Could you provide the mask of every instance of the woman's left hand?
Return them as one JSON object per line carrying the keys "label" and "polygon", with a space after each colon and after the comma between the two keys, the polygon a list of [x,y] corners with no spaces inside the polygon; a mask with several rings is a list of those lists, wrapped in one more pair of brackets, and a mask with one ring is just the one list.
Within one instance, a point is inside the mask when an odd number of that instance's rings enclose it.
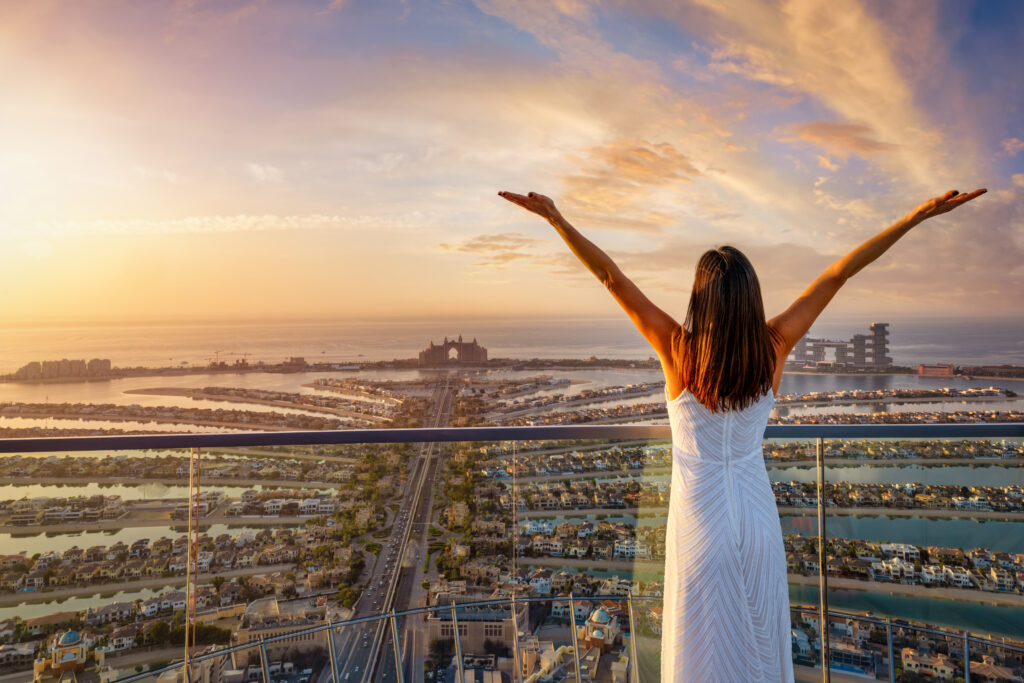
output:
{"label": "woman's left hand", "polygon": [[498,195],[513,203],[518,205],[550,221],[561,218],[561,214],[556,207],[553,201],[548,197],[535,192],[530,192],[526,195],[522,195],[505,191],[499,191]]}

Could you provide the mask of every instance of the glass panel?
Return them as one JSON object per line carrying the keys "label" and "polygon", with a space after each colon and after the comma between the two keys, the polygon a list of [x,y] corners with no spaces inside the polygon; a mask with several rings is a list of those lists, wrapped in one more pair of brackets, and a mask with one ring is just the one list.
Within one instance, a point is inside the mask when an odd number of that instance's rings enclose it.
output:
{"label": "glass panel", "polygon": [[[375,649],[375,645],[382,642],[381,622],[375,621],[367,623],[351,624],[334,628],[334,644],[337,663],[336,667],[340,681],[361,680],[370,663],[370,659]],[[384,654],[390,654],[388,650],[384,650]],[[330,668],[329,660],[325,667]],[[315,676],[311,680],[317,680]]]}
{"label": "glass panel", "polygon": [[972,680],[1012,680],[1015,675],[1019,677],[1021,669],[1024,668],[1024,647],[984,639],[977,639],[972,637],[970,643],[970,665]]}
{"label": "glass panel", "polygon": [[[882,618],[888,615],[902,623],[1024,640],[1024,606],[1015,591],[1015,572],[1020,570],[1019,557],[1024,551],[1024,519],[1021,492],[1024,481],[1020,439],[903,439],[837,440],[825,442],[829,500],[829,599],[831,608]],[[848,642],[833,631],[833,643]],[[898,662],[905,644],[895,648],[895,657]],[[950,653],[951,659],[962,660],[962,651]]]}
{"label": "glass panel", "polygon": [[[396,680],[394,644],[388,620],[345,625],[346,620],[432,605],[433,614],[396,617],[404,678],[451,679],[457,668],[450,603],[457,602],[463,668],[495,668],[511,675],[529,652],[556,651],[572,643],[567,596],[573,593],[581,667],[606,678],[635,664],[643,681],[660,679],[663,578],[671,455],[668,442],[591,440],[212,449],[201,452],[196,654],[266,636],[270,674],[315,680],[329,667],[327,632],[293,634],[294,630],[341,621],[334,641],[340,677]],[[884,617],[893,616],[895,665],[902,670],[906,647],[926,656],[941,651],[962,676],[962,630],[997,638],[972,643],[972,668],[1020,667],[1023,609],[1013,583],[1019,579],[1022,471],[1021,439],[825,440],[832,670],[888,678]],[[6,596],[0,617],[21,619],[13,641],[48,648],[47,634],[83,633],[119,677],[182,657],[188,478],[190,451],[179,450],[8,456],[0,460],[3,498]],[[820,680],[814,441],[777,439],[764,442],[767,470],[782,522],[793,608],[793,654],[798,680]],[[263,674],[254,649],[195,663],[258,679]],[[514,594],[521,601],[516,619],[507,603]],[[950,585],[958,567],[967,586]],[[625,595],[634,597],[632,624]]]}
{"label": "glass panel", "polygon": [[958,677],[962,680],[964,675],[963,661],[963,639],[961,635],[947,631],[934,631],[902,625],[894,626],[894,653],[896,653],[896,672],[897,680],[904,678],[912,679],[914,674],[940,679],[948,680]]}
{"label": "glass panel", "polygon": [[665,532],[671,457],[667,442],[577,440],[520,443],[514,459],[508,453],[506,470],[515,470],[515,585],[522,595],[555,596],[545,613],[531,612],[531,629],[523,636],[538,648],[556,648],[564,641],[571,644],[571,622],[568,595],[572,593],[582,668],[605,677],[622,668],[623,675],[632,668],[631,632],[626,601],[620,598],[633,594],[640,676],[656,681],[659,675],[661,601],[665,555]]}

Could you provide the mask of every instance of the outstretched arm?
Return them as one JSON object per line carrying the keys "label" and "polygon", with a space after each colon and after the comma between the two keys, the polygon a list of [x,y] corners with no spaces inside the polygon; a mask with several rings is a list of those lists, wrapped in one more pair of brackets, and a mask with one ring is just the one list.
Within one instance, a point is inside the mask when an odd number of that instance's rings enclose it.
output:
{"label": "outstretched arm", "polygon": [[848,279],[879,257],[912,228],[928,218],[945,213],[985,193],[985,188],[966,194],[952,191],[928,201],[826,268],[785,311],[768,322],[769,326],[774,327],[781,335],[785,347],[779,350],[779,357],[784,360],[800,338],[809,330],[812,324],[836,293]]}
{"label": "outstretched arm", "polygon": [[583,263],[604,285],[629,316],[633,323],[656,351],[664,364],[671,359],[671,338],[680,325],[674,319],[650,301],[643,293],[619,268],[609,256],[564,219],[550,198],[533,192],[523,195],[501,191],[500,196],[546,219],[558,232],[573,252]]}

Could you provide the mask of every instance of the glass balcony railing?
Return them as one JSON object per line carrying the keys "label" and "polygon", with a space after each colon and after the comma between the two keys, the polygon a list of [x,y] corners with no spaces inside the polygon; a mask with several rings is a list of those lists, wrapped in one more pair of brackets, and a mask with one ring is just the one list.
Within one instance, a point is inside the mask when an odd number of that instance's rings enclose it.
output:
{"label": "glass balcony railing", "polygon": [[[661,590],[671,455],[668,426],[593,425],[160,435],[0,440],[4,543],[0,617],[15,637],[0,649],[0,668],[48,681],[65,669],[87,670],[107,681],[465,681],[659,681]],[[792,425],[767,427],[764,452],[782,523],[789,570],[793,656],[798,681],[847,676],[892,681],[925,677],[1013,681],[1024,673],[1024,533],[1024,424],[931,424],[927,425]]]}

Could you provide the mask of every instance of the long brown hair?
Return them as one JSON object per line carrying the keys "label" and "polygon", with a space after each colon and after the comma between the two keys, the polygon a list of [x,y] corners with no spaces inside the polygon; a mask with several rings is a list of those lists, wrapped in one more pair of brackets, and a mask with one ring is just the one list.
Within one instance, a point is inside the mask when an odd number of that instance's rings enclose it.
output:
{"label": "long brown hair", "polygon": [[778,333],[767,326],[759,282],[752,265],[743,253],[730,245],[705,252],[699,259],[685,321],[673,342],[675,365],[679,372],[682,385],[711,411],[743,409],[768,391],[771,386],[776,366],[776,357],[773,342]]}

